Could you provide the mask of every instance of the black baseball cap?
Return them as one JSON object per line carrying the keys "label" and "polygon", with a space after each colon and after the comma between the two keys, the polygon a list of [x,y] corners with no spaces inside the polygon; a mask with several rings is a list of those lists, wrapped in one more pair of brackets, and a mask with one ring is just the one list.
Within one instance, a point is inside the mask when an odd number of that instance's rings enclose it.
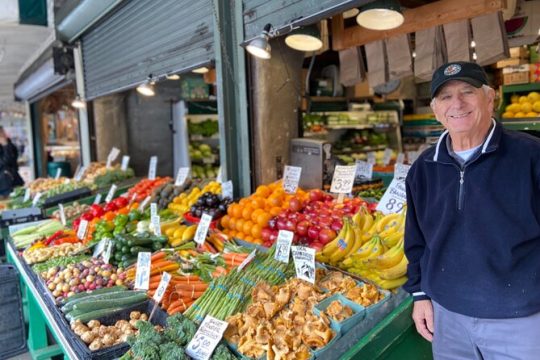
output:
{"label": "black baseball cap", "polygon": [[447,82],[453,80],[459,80],[464,81],[478,88],[479,88],[483,85],[488,85],[487,76],[482,67],[475,63],[469,62],[452,62],[443,65],[436,70],[433,75],[431,85],[431,98],[434,98],[441,87],[443,85]]}

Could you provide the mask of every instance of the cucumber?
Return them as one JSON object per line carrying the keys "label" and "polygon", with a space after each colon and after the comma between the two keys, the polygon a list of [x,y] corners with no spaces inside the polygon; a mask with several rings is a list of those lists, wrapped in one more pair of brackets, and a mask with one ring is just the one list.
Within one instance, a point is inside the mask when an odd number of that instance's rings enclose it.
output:
{"label": "cucumber", "polygon": [[143,246],[141,247],[147,246],[151,246],[153,241],[152,240],[150,237],[132,237],[134,238],[130,240],[132,244],[132,246]]}
{"label": "cucumber", "polygon": [[74,300],[88,296],[92,295],[103,294],[112,292],[116,292],[122,290],[127,290],[127,287],[123,285],[117,285],[111,287],[98,289],[94,290],[91,292],[81,292],[73,295],[66,299],[62,304],[66,304]]}
{"label": "cucumber", "polygon": [[73,306],[73,310],[76,311],[89,312],[98,310],[103,309],[115,307],[125,307],[146,301],[148,299],[145,292],[141,293],[137,293],[130,296],[122,297],[123,298],[106,299],[89,301],[79,302]]}
{"label": "cucumber", "polygon": [[140,252],[152,252],[151,249],[144,247],[139,246],[135,246],[131,248],[130,251],[132,255],[136,255]]}
{"label": "cucumber", "polygon": [[66,316],[70,322],[75,322],[73,321],[79,320],[84,323],[109,315],[115,312],[120,311],[124,309],[123,307],[115,307],[111,308],[106,308],[88,312],[80,313],[69,318]]}
{"label": "cucumber", "polygon": [[144,293],[144,290],[140,291],[132,291],[124,290],[110,293],[100,294],[95,295],[91,294],[86,297],[77,299],[64,305],[60,310],[65,313],[72,311],[74,307],[74,305],[85,302],[90,302],[102,300],[108,300],[121,299],[125,297],[133,296],[135,292],[136,293]]}

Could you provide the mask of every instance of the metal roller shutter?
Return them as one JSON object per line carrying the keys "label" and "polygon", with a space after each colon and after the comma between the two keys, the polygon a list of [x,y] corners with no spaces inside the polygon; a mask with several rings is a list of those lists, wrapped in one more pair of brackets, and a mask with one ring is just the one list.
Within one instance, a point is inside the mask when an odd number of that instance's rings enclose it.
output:
{"label": "metal roller shutter", "polygon": [[158,0],[131,0],[122,5],[81,38],[86,98],[90,99],[133,87],[145,81],[149,74],[160,77],[170,73],[185,71],[208,63],[214,59],[212,0]]}

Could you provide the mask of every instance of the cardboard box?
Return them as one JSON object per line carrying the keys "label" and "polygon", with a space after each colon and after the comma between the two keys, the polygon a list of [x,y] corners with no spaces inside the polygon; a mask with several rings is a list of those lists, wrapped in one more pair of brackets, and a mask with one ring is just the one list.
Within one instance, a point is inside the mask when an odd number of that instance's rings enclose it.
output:
{"label": "cardboard box", "polygon": [[514,58],[525,59],[529,57],[529,52],[528,48],[521,46],[519,47],[514,47],[509,49],[510,51],[510,58]]}
{"label": "cardboard box", "polygon": [[504,68],[510,66],[516,66],[523,65],[528,63],[528,59],[514,58],[511,58],[503,60],[497,62],[496,64],[496,68]]}
{"label": "cardboard box", "polygon": [[503,85],[524,84],[529,83],[530,79],[530,67],[528,63],[524,65],[508,67],[503,68]]}
{"label": "cardboard box", "polygon": [[358,98],[369,97],[373,96],[374,93],[367,80],[364,81],[359,83],[358,83],[353,87],[348,87],[346,90],[346,94],[348,98]]}

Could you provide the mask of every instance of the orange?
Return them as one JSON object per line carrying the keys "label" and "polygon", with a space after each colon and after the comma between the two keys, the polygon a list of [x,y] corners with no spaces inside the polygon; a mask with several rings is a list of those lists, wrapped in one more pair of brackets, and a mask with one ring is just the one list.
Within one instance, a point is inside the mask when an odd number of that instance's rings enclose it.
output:
{"label": "orange", "polygon": [[279,207],[272,207],[270,211],[270,213],[272,216],[276,216],[280,214],[283,210]]}
{"label": "orange", "polygon": [[267,186],[265,185],[259,185],[261,186],[257,187],[256,192],[255,192],[257,195],[262,197],[265,198],[269,196],[272,190]]}
{"label": "orange", "polygon": [[242,198],[241,200],[240,198],[239,204],[241,205],[245,205],[249,202],[248,198]]}
{"label": "orange", "polygon": [[228,228],[232,230],[235,230],[236,229],[236,225],[237,219],[232,217],[231,217],[228,222]]}
{"label": "orange", "polygon": [[255,210],[254,210],[251,215],[251,219],[253,222],[257,222],[257,219],[259,215],[265,212],[263,209],[259,208]]}
{"label": "orange", "polygon": [[264,227],[267,225],[272,216],[271,214],[266,212],[263,212],[257,217],[256,222],[259,226]]}
{"label": "orange", "polygon": [[251,202],[251,206],[255,209],[264,208],[266,202],[265,201],[262,197],[256,196],[254,196]]}
{"label": "orange", "polygon": [[275,195],[273,194],[268,198],[267,202],[273,206],[273,207],[280,206],[282,202],[281,198],[279,195]]}
{"label": "orange", "polygon": [[254,238],[252,241],[253,243],[261,245],[262,243],[263,245],[263,240],[260,238]]}
{"label": "orange", "polygon": [[251,235],[255,238],[261,238],[261,234],[262,228],[260,225],[256,224],[252,226],[251,231]]}
{"label": "orange", "polygon": [[235,236],[236,238],[240,239],[245,240],[245,236],[246,238],[245,234],[244,234],[241,232],[237,232]]}
{"label": "orange", "polygon": [[242,238],[246,241],[252,243],[254,242],[254,238],[251,236],[247,236],[244,238]]}
{"label": "orange", "polygon": [[234,203],[230,205],[227,209],[227,213],[229,216],[234,217],[233,212],[234,207],[238,204]]}
{"label": "orange", "polygon": [[236,220],[235,229],[237,231],[241,232],[243,230],[243,226],[245,222],[245,220],[241,218],[240,218]]}
{"label": "orange", "polygon": [[247,222],[244,222],[242,230],[244,234],[250,234],[253,226],[253,222],[249,221],[245,221]]}
{"label": "orange", "polygon": [[220,222],[221,226],[224,228],[228,228],[229,226],[230,217],[228,215],[224,215],[226,216],[223,216]]}
{"label": "orange", "polygon": [[242,216],[243,207],[242,206],[238,204],[233,204],[235,205],[232,205],[233,209],[232,212],[232,216],[235,218],[241,218]]}
{"label": "orange", "polygon": [[247,205],[246,205],[243,210],[242,213],[242,218],[245,220],[249,220],[251,219],[251,215],[253,211],[253,208],[251,206]]}

